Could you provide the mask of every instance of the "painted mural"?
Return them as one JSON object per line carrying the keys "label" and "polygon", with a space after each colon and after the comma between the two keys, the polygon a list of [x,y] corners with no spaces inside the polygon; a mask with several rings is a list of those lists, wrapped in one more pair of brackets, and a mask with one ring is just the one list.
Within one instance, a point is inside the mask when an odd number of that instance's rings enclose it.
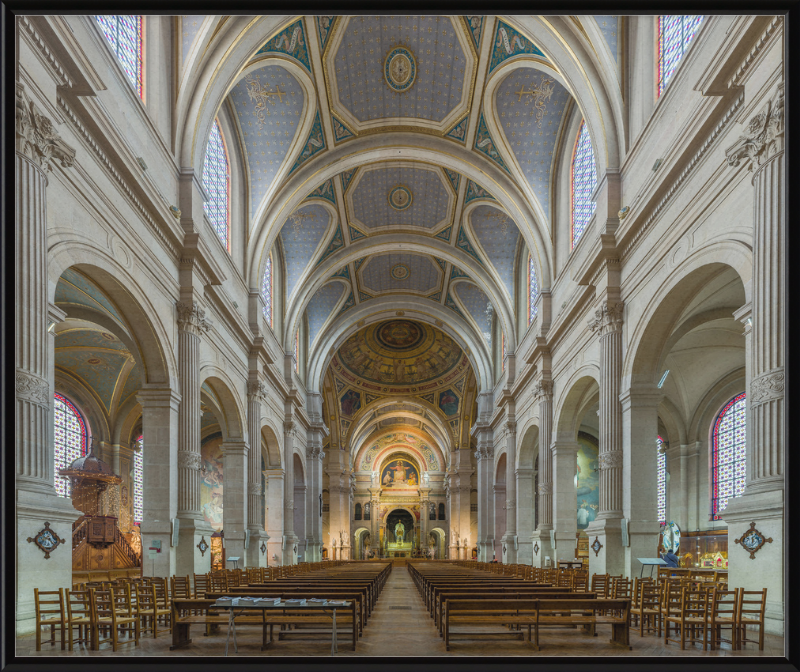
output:
{"label": "painted mural", "polygon": [[222,438],[221,434],[217,433],[206,439],[201,448],[201,461],[200,502],[205,521],[216,530],[221,530],[223,526],[223,467]]}
{"label": "painted mural", "polygon": [[452,416],[458,414],[459,404],[459,398],[452,389],[447,389],[439,395],[439,407],[446,416]]}
{"label": "painted mural", "polygon": [[408,460],[392,458],[386,465],[380,475],[382,487],[409,487],[418,486],[419,482],[419,475],[416,466]]}
{"label": "painted mural", "polygon": [[578,440],[579,446],[577,454],[577,465],[575,478],[577,497],[577,529],[584,529],[595,519],[599,506],[599,478],[598,463],[599,451],[596,439],[583,432],[579,432]]}
{"label": "painted mural", "polygon": [[348,390],[341,398],[341,408],[342,414],[349,417],[354,415],[361,407],[361,394],[354,390]]}

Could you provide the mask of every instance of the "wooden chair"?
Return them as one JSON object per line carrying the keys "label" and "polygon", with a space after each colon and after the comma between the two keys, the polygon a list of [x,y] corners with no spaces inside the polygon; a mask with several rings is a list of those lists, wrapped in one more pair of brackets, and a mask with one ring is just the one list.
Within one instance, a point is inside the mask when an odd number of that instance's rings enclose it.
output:
{"label": "wooden chair", "polygon": [[[737,617],[739,606],[739,590],[729,591],[716,589],[712,591],[709,627],[711,631],[711,649],[713,650],[724,641],[731,644],[733,650],[739,649],[737,621]],[[731,629],[731,640],[723,639],[721,631],[724,626]]]}
{"label": "wooden chair", "polygon": [[[766,602],[767,588],[760,591],[746,591],[740,587],[737,619],[739,632],[738,637],[739,649],[748,642],[753,643],[758,643],[759,650],[764,650],[764,617]],[[747,627],[751,625],[756,626],[758,630],[758,639],[747,639]]]}
{"label": "wooden chair", "polygon": [[[702,642],[704,651],[708,649],[710,631],[709,626],[710,604],[710,597],[708,592],[703,590],[693,590],[685,587],[680,589],[681,593],[680,607],[678,613],[669,613],[672,605],[668,605],[668,613],[665,622],[665,644],[670,641],[681,644],[681,650],[685,649],[687,629],[689,633],[689,644],[694,644],[697,640],[696,633],[699,629],[702,633]],[[680,629],[680,639],[669,639],[670,622]]]}
{"label": "wooden chair", "polygon": [[172,576],[170,579],[170,585],[172,598],[182,598],[189,599],[193,598],[189,576],[181,577]]}
{"label": "wooden chair", "polygon": [[636,606],[631,608],[631,614],[637,616],[640,637],[644,635],[645,623],[647,624],[647,632],[657,631],[657,637],[661,636],[661,622],[662,615],[659,602],[660,596],[660,591],[658,586],[651,582],[642,582],[638,584],[639,592],[636,602]]}
{"label": "wooden chair", "polygon": [[584,593],[588,592],[589,584],[588,572],[581,571],[577,571],[573,574],[571,588],[573,592],[577,592]]}
{"label": "wooden chair", "polygon": [[209,578],[208,574],[193,574],[194,588],[194,598],[199,599],[204,598],[206,593],[209,592]]}
{"label": "wooden chair", "polygon": [[209,578],[209,586],[208,590],[215,593],[220,592],[228,592],[229,588],[227,578],[224,574],[212,574]]}
{"label": "wooden chair", "polygon": [[[65,597],[66,609],[66,621],[68,650],[72,652],[75,641],[81,644],[91,642],[91,625],[92,621],[91,594],[94,589],[80,590],[72,590],[66,589]],[[74,627],[78,627],[78,637],[74,638]]]}
{"label": "wooden chair", "polygon": [[[136,612],[140,625],[140,635],[153,631],[153,638],[157,638],[159,633],[159,626],[158,622],[160,618],[165,620],[170,618],[171,614],[171,609],[166,609],[160,606],[157,597],[157,588],[154,584],[148,587],[142,586],[136,586]],[[161,630],[171,631],[171,627],[164,627]]]}
{"label": "wooden chair", "polygon": [[55,591],[41,591],[37,588],[34,589],[36,628],[36,651],[41,651],[42,635],[41,628],[50,626],[50,638],[47,643],[54,645],[56,626],[60,631],[61,650],[65,650],[65,621],[64,598],[64,589],[60,588]]}
{"label": "wooden chair", "polygon": [[[117,611],[119,604],[116,598],[114,588],[107,590],[92,590],[91,608],[92,650],[99,650],[100,643],[111,642],[113,651],[116,652],[119,645],[132,643],[138,647],[140,632],[138,618],[131,613],[129,602],[127,611],[129,615],[120,615]],[[119,643],[119,635],[121,627],[133,632],[135,638]],[[100,639],[100,630],[110,631],[110,636],[105,639]]]}
{"label": "wooden chair", "polygon": [[598,575],[600,574],[593,574],[591,581],[591,592],[596,592],[598,597],[606,597],[606,588],[608,581],[608,575],[606,574]]}

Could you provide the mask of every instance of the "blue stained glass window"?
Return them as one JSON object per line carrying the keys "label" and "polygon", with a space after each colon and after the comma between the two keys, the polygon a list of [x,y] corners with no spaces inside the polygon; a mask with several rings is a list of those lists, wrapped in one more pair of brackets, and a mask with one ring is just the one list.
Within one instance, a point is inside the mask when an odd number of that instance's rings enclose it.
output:
{"label": "blue stained glass window", "polygon": [[227,154],[224,139],[217,119],[215,120],[210,133],[205,157],[202,182],[210,199],[203,205],[205,213],[227,250],[230,251],[229,226],[230,181]]}
{"label": "blue stained glass window", "polygon": [[143,519],[143,436],[139,436],[136,442],[137,448],[134,453],[133,460],[133,516],[134,524],[140,524]]}
{"label": "blue stained glass window", "polygon": [[657,445],[657,508],[658,522],[662,523],[666,523],[666,456],[662,451],[664,442],[661,436],[657,436],[656,447]]}
{"label": "blue stained glass window", "polygon": [[573,156],[571,178],[572,230],[572,237],[571,244],[573,249],[583,233],[595,210],[596,204],[590,199],[597,183],[597,179],[592,144],[588,129],[584,120],[581,124],[575,145]]}
{"label": "blue stained glass window", "polygon": [[143,17],[135,15],[96,15],[96,19],[102,31],[131,83],[135,88],[140,98],[143,98]]}
{"label": "blue stained glass window", "polygon": [[663,15],[658,17],[658,96],[660,96],[675,72],[690,43],[696,34],[703,20],[703,15]]}
{"label": "blue stained glass window", "polygon": [[261,291],[264,304],[263,313],[270,327],[273,328],[273,265],[272,252],[267,257],[264,274],[262,278],[262,284]]}
{"label": "blue stained glass window", "polygon": [[727,402],[715,420],[712,438],[712,477],[711,512],[713,520],[719,520],[721,512],[725,509],[730,498],[741,496],[744,492],[746,472],[746,394],[742,393]]}
{"label": "blue stained glass window", "polygon": [[537,312],[536,302],[538,298],[538,283],[532,255],[529,254],[528,259],[528,326],[532,323],[536,316]]}
{"label": "blue stained glass window", "polygon": [[86,424],[81,414],[70,400],[55,392],[54,399],[54,485],[58,495],[62,497],[71,497],[71,485],[68,479],[62,478],[58,473],[60,469],[67,468],[75,459],[86,455],[88,434]]}

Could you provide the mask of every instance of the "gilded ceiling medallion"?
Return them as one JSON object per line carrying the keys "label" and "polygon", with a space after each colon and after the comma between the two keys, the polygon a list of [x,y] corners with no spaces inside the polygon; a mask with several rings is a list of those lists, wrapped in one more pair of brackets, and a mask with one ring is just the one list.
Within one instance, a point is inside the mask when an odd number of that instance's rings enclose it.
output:
{"label": "gilded ceiling medallion", "polygon": [[409,188],[403,185],[397,185],[388,193],[388,199],[390,206],[396,210],[401,211],[407,209],[411,204],[413,200],[413,195]]}
{"label": "gilded ceiling medallion", "polygon": [[403,280],[407,279],[410,275],[410,270],[406,265],[402,264],[397,264],[391,268],[390,272],[391,276],[394,280]]}
{"label": "gilded ceiling medallion", "polygon": [[412,53],[404,47],[398,46],[389,51],[385,61],[384,70],[384,76],[388,86],[393,90],[399,92],[407,91],[413,85],[416,75],[416,61]]}

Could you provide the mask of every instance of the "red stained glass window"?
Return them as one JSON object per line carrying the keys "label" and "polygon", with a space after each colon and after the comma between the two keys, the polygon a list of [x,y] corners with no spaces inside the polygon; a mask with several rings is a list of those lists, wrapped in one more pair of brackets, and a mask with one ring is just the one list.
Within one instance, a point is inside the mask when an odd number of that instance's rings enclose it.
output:
{"label": "red stained glass window", "polygon": [[662,94],[666,86],[674,74],[681,60],[698,30],[704,17],[700,15],[663,15],[658,17],[658,70],[657,74],[658,82],[658,97]]}
{"label": "red stained glass window", "polygon": [[274,289],[273,278],[273,260],[271,252],[267,258],[264,274],[262,278],[262,284],[261,291],[264,304],[263,313],[270,327],[273,328],[273,293]]}
{"label": "red stained glass window", "polygon": [[713,520],[718,520],[731,498],[741,496],[744,491],[746,476],[746,393],[741,393],[728,402],[718,415],[714,425],[712,439],[712,469],[711,515]]}
{"label": "red stained glass window", "polygon": [[88,435],[85,420],[72,402],[62,395],[55,393],[54,398],[54,484],[58,495],[62,497],[71,497],[71,485],[68,479],[62,478],[58,473],[60,469],[67,468],[75,459],[86,455]]}
{"label": "red stained glass window", "polygon": [[112,50],[116,56],[130,82],[135,88],[139,97],[143,99],[143,17],[135,15],[97,15],[95,17]]}
{"label": "red stained glass window", "polygon": [[529,254],[528,259],[528,326],[532,323],[536,316],[537,312],[536,302],[538,298],[538,283],[532,255]]}

